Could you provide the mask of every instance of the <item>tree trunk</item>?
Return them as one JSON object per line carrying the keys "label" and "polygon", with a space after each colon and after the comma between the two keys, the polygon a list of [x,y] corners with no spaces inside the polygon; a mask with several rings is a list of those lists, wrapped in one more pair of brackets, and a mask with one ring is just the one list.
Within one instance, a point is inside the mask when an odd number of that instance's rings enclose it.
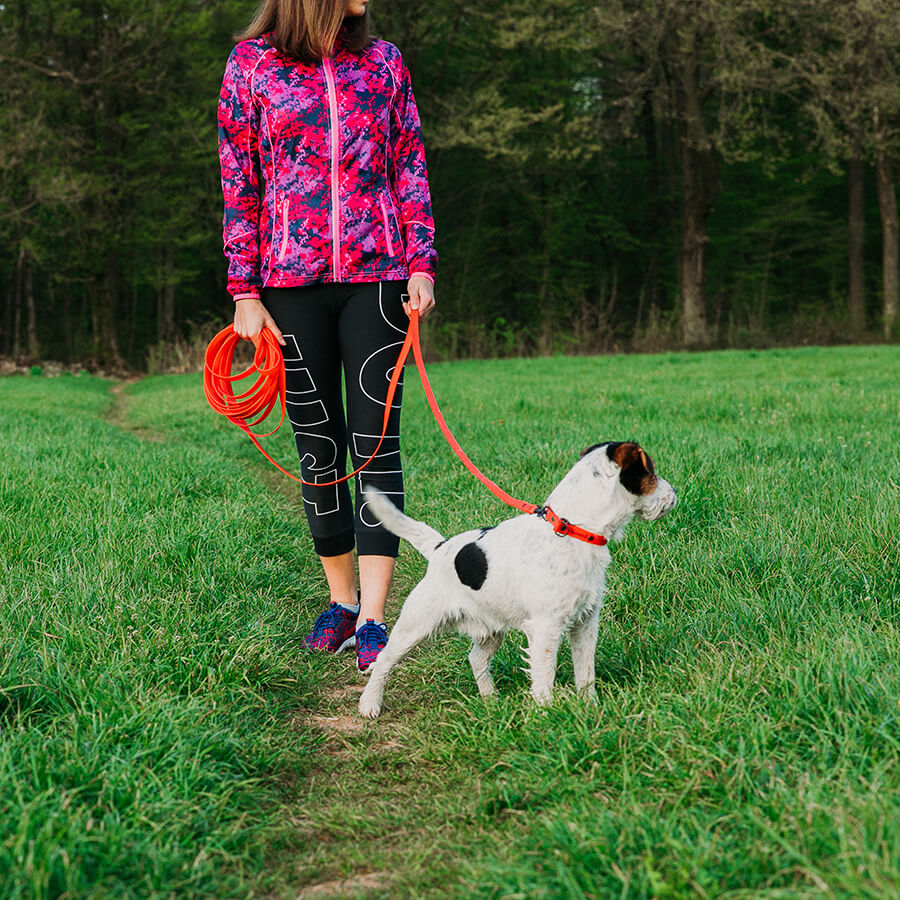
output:
{"label": "tree trunk", "polygon": [[17,260],[15,286],[14,305],[14,313],[12,355],[14,360],[18,361],[22,355],[21,338],[21,318],[23,287],[23,274],[25,258],[25,250],[21,249]]}
{"label": "tree trunk", "polygon": [[705,287],[705,251],[708,240],[707,225],[718,182],[718,166],[703,119],[701,99],[697,82],[697,64],[693,36],[682,64],[678,96],[679,116],[681,124],[681,159],[683,190],[683,224],[681,273],[682,341],[686,346],[704,346],[709,344],[710,338],[706,316]]}
{"label": "tree trunk", "polygon": [[698,164],[693,150],[685,143],[682,148],[684,187],[684,210],[681,276],[682,311],[682,339],[684,344],[690,346],[702,346],[710,343],[706,317],[705,286],[705,253],[707,241],[707,221],[709,208],[697,186],[697,174]]}
{"label": "tree trunk", "polygon": [[119,351],[116,330],[117,283],[116,274],[111,261],[104,275],[95,281],[91,291],[91,311],[93,331],[94,357],[96,364],[104,367],[125,368],[124,362]]}
{"label": "tree trunk", "polygon": [[[73,321],[71,306],[71,290],[65,285],[62,294],[62,319],[65,330],[66,361],[70,363],[76,362],[76,327]],[[47,279],[46,287],[47,291],[47,309],[56,310],[56,286],[52,276]]]}
{"label": "tree trunk", "polygon": [[898,337],[898,308],[900,306],[900,255],[898,255],[898,215],[896,194],[891,163],[884,153],[880,151],[876,158],[876,165],[879,203],[881,215],[883,242],[883,333],[886,340]]}
{"label": "tree trunk", "polygon": [[7,355],[10,353],[11,318],[13,311],[15,292],[15,274],[13,269],[8,281],[2,318],[0,321],[0,356]]}
{"label": "tree trunk", "polygon": [[171,340],[176,333],[175,314],[175,287],[174,252],[171,244],[167,244],[164,253],[161,287],[158,296],[157,338],[160,342]]}
{"label": "tree trunk", "polygon": [[663,177],[661,172],[659,146],[651,92],[645,92],[641,115],[642,128],[648,163],[648,180],[651,196],[648,216],[647,231],[649,237],[644,278],[638,293],[638,301],[633,326],[635,335],[639,332],[648,307],[651,311],[659,309],[662,292],[658,239],[664,219],[663,188]]}
{"label": "tree trunk", "polygon": [[463,308],[467,310],[467,314],[471,317],[468,321],[476,321],[475,314],[479,311],[480,303],[467,304],[468,277],[472,258],[481,248],[480,225],[485,201],[488,182],[488,178],[482,177],[480,189],[461,271],[459,286],[459,295],[461,299]]}
{"label": "tree trunk", "polygon": [[134,349],[136,337],[137,325],[137,312],[139,296],[139,291],[136,283],[132,281],[131,292],[131,304],[129,316],[129,322],[128,339],[126,355],[127,359],[134,359]]}
{"label": "tree trunk", "polygon": [[26,326],[27,346],[27,355],[35,362],[40,358],[40,350],[37,335],[36,312],[34,289],[33,268],[31,264],[26,262],[25,269],[25,299],[27,322]]}
{"label": "tree trunk", "polygon": [[855,144],[848,168],[849,182],[849,237],[848,282],[849,291],[848,302],[849,322],[852,333],[857,337],[865,331],[864,245],[865,204],[864,185],[864,163],[859,145]]}

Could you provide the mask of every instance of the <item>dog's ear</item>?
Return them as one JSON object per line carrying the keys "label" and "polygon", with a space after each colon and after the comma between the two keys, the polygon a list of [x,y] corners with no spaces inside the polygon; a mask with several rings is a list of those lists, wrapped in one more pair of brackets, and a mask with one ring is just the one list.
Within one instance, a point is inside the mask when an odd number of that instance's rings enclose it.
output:
{"label": "dog's ear", "polygon": [[651,493],[656,489],[657,483],[653,461],[638,444],[631,442],[614,442],[607,445],[606,451],[609,458],[620,467],[620,482],[630,492],[637,495],[646,495]]}

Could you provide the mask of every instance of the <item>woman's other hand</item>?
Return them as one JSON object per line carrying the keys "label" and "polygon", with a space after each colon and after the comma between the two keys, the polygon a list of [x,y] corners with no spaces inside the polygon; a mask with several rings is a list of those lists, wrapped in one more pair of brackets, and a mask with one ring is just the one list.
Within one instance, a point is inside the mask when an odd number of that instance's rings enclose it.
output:
{"label": "woman's other hand", "polygon": [[259,335],[263,327],[268,327],[282,347],[286,345],[282,334],[269,313],[259,299],[253,298],[245,298],[235,301],[234,331],[241,337],[253,341],[254,345],[258,343]]}
{"label": "woman's other hand", "polygon": [[418,308],[420,320],[428,315],[435,305],[434,287],[430,279],[422,276],[414,275],[409,280],[407,289],[409,296],[409,301],[403,304],[407,316],[411,316],[411,311]]}

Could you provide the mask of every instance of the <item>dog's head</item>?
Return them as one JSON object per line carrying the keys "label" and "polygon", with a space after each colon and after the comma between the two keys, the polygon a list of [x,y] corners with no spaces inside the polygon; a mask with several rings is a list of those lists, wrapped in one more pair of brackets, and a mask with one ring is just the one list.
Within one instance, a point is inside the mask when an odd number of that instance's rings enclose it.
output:
{"label": "dog's head", "polygon": [[677,499],[675,491],[669,483],[657,475],[653,459],[635,442],[604,442],[589,447],[580,454],[581,465],[586,467],[594,480],[602,480],[601,493],[610,495],[604,502],[631,510],[632,514],[648,520],[659,519],[675,506]]}

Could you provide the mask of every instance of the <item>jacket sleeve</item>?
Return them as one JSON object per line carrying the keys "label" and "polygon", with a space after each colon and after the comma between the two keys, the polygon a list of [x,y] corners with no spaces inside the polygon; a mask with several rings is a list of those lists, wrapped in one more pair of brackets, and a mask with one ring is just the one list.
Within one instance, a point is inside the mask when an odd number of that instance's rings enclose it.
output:
{"label": "jacket sleeve", "polygon": [[258,231],[260,176],[258,151],[259,113],[253,102],[247,77],[240,65],[238,51],[236,47],[227,62],[218,107],[219,153],[224,201],[223,242],[225,255],[228,261],[227,289],[234,299],[259,295],[261,286]]}
{"label": "jacket sleeve", "polygon": [[392,114],[392,186],[400,206],[401,229],[404,235],[409,273],[425,275],[433,281],[436,273],[438,255],[434,249],[434,224],[426,164],[419,117],[408,70],[401,59],[399,63],[400,79],[395,96]]}

